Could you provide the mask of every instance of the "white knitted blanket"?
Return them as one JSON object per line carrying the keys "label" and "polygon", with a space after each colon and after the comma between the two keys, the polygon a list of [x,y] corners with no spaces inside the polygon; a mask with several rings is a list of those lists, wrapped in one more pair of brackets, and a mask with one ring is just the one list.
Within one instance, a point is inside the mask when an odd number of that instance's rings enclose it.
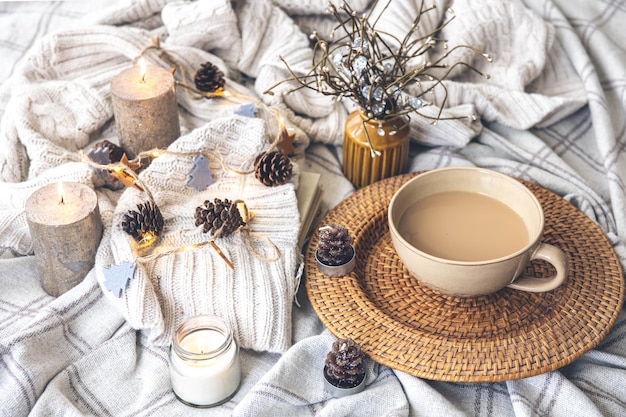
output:
{"label": "white knitted blanket", "polygon": [[[0,49],[8,64],[0,64],[0,196],[0,274],[0,416],[169,416],[173,415],[296,416],[504,416],[626,416],[626,322],[624,314],[600,345],[571,364],[556,371],[521,380],[487,384],[457,384],[423,380],[368,361],[367,389],[359,395],[332,400],[323,389],[319,371],[333,338],[322,326],[299,283],[298,218],[295,194],[301,169],[321,173],[325,209],[331,208],[355,190],[342,175],[340,161],[343,121],[352,107],[304,89],[288,95],[262,95],[267,88],[290,75],[276,56],[281,54],[297,72],[310,69],[309,31],[329,34],[334,23],[324,12],[326,0],[193,1],[127,0],[112,4],[101,2],[0,3],[0,41]],[[583,0],[435,0],[436,10],[422,23],[424,32],[453,13],[457,16],[440,35],[452,46],[461,43],[473,45],[494,57],[492,64],[460,50],[457,56],[491,75],[489,80],[461,68],[445,84],[448,93],[444,115],[477,114],[478,121],[458,120],[432,124],[415,116],[411,120],[412,136],[411,171],[454,165],[479,165],[534,182],[564,197],[598,224],[626,265],[626,166],[625,137],[626,34],[624,1],[590,2]],[[161,49],[150,49],[143,54],[151,64],[177,68],[176,77],[188,83],[201,62],[211,61],[226,73],[227,89],[245,99],[199,99],[181,87],[177,92],[183,134],[168,150],[193,153],[209,150],[220,155],[210,166],[216,182],[200,192],[186,184],[194,156],[162,155],[140,174],[165,217],[165,227],[155,251],[163,256],[140,259],[120,224],[122,215],[146,199],[137,189],[110,190],[79,155],[103,138],[117,143],[109,92],[110,80],[151,43],[153,35],[161,38]],[[76,181],[92,186],[97,192],[105,230],[94,268],[76,288],[55,299],[42,292],[31,251],[32,245],[24,214],[25,200],[40,186],[59,181]],[[210,410],[194,410],[175,400],[169,379],[166,348],[172,331],[182,318],[197,313],[214,313],[228,319],[242,348],[242,388],[229,403]],[[213,198],[242,199],[255,214],[247,228],[252,239],[240,232],[216,242],[236,266],[231,271],[209,246],[173,253],[175,249],[207,240],[193,222],[194,207]],[[249,169],[256,155],[269,147],[279,131],[272,107],[296,128],[298,160],[295,177],[283,186],[267,188],[250,175],[235,174]],[[377,27],[403,35],[422,2],[418,0],[392,0]],[[119,299],[105,287],[105,269],[133,260],[138,264],[132,279]],[[272,252],[267,238],[280,250],[280,260],[268,263],[254,256],[252,249],[269,257]],[[256,102],[256,118],[236,115],[242,104]],[[369,9],[370,0],[350,1],[359,12]],[[433,112],[444,98],[434,95]],[[292,308],[295,295],[303,306]]]}

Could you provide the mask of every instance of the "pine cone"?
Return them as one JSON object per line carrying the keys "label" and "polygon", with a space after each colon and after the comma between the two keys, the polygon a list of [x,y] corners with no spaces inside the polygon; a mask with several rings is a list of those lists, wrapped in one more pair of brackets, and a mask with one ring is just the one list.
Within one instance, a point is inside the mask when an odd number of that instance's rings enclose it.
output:
{"label": "pine cone", "polygon": [[203,205],[196,208],[194,217],[196,226],[203,225],[203,233],[211,232],[211,236],[218,237],[225,237],[231,234],[241,226],[245,225],[236,203],[227,199],[221,200],[216,198],[213,202],[206,200]]}
{"label": "pine cone", "polygon": [[[125,154],[125,150],[119,146],[107,140],[103,140],[96,143],[87,153],[87,157],[94,162],[101,165],[107,165],[120,162]],[[110,170],[92,167],[93,171],[97,174],[98,178],[103,181],[103,185],[113,190],[117,190],[124,187],[124,184],[111,174]]]}
{"label": "pine cone", "polygon": [[275,186],[285,184],[291,178],[293,171],[293,166],[289,158],[279,151],[274,151],[261,154],[255,159],[255,177],[262,183],[267,186]]}
{"label": "pine cone", "polygon": [[137,241],[141,241],[145,238],[147,234],[153,234],[154,239],[159,236],[163,228],[164,220],[158,206],[152,201],[137,205],[137,211],[131,210],[125,214],[122,223],[123,230],[130,235]]}
{"label": "pine cone", "polygon": [[210,62],[203,63],[200,68],[196,73],[194,79],[195,85],[198,90],[205,92],[216,92],[224,87],[225,81],[223,72],[216,66]]}
{"label": "pine cone", "polygon": [[352,248],[353,238],[349,235],[347,227],[333,223],[324,227],[320,228],[319,241],[317,247],[317,256],[324,264],[332,266],[341,265],[349,261],[353,254],[353,246]]}
{"label": "pine cone", "polygon": [[[116,163],[120,161],[125,153],[125,150],[121,147],[107,140],[103,140],[96,143],[88,154],[89,157],[96,162],[100,163],[104,165],[111,163]],[[97,153],[102,154],[106,162],[97,161],[93,156]]]}
{"label": "pine cone", "polygon": [[349,338],[347,339],[340,339],[334,342],[332,346],[332,350],[327,354],[324,371],[330,382],[334,385],[341,388],[351,388],[359,384],[365,376],[364,360],[365,356],[361,349],[361,347]]}

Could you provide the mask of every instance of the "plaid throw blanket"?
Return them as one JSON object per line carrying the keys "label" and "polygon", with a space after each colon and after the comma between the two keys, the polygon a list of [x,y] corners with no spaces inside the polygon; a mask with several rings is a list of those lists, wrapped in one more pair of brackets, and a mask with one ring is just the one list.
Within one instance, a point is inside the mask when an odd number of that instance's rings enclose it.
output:
{"label": "plaid throw blanket", "polygon": [[[289,96],[261,97],[264,89],[288,75],[275,58],[279,52],[299,70],[311,63],[307,34],[313,29],[328,33],[332,28],[323,0],[293,1],[285,0],[168,2],[164,0],[138,0],[114,4],[103,0],[88,2],[46,2],[0,3],[0,80],[0,174],[0,246],[3,252],[0,262],[0,416],[170,416],[174,415],[293,416],[626,416],[626,317],[622,313],[610,333],[597,347],[562,369],[529,378],[498,383],[445,383],[420,379],[368,361],[367,390],[355,396],[332,400],[323,388],[320,369],[334,337],[320,324],[301,287],[297,295],[300,306],[288,307],[290,323],[281,323],[286,342],[241,350],[243,377],[241,389],[229,402],[213,409],[195,410],[177,401],[170,386],[166,346],[154,342],[152,331],[133,328],[124,313],[103,291],[95,268],[80,285],[56,299],[41,290],[23,212],[25,200],[39,186],[62,179],[85,183],[97,189],[105,224],[129,197],[102,187],[76,155],[97,139],[115,136],[107,84],[156,34],[172,54],[192,68],[207,59],[221,67],[236,92],[258,97],[282,111],[297,129],[306,156],[299,169],[320,172],[324,189],[323,208],[330,209],[355,190],[342,175],[336,146],[341,144],[342,124],[350,109],[305,91]],[[474,45],[494,55],[490,80],[480,80],[461,72],[448,83],[450,97],[446,112],[476,112],[480,121],[440,123],[435,127],[413,119],[411,171],[454,165],[479,165],[536,183],[564,197],[602,227],[623,264],[626,260],[626,54],[625,1],[550,0],[436,0],[438,20],[452,7],[457,17],[442,36]],[[197,102],[179,93],[183,133],[192,139],[210,122],[233,115],[235,107]],[[417,0],[393,0],[379,25],[399,32],[421,2]],[[355,10],[366,11],[371,1],[351,1]],[[76,54],[57,60],[69,48]],[[291,264],[283,271],[297,271]]]}

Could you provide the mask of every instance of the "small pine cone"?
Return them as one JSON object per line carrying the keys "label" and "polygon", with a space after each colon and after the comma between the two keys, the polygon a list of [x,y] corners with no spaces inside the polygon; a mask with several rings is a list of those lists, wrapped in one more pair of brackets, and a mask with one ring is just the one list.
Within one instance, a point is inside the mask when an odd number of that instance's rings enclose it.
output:
{"label": "small pine cone", "polygon": [[262,183],[267,186],[275,186],[285,184],[291,177],[293,173],[293,166],[289,158],[279,151],[273,151],[258,155],[255,161],[255,177]]}
{"label": "small pine cone", "polygon": [[148,234],[152,234],[154,238],[158,237],[162,231],[164,222],[163,217],[158,207],[155,203],[150,201],[137,206],[137,211],[131,210],[125,214],[122,223],[123,230],[130,235],[137,241],[142,241]]}
{"label": "small pine cone", "polygon": [[349,261],[353,254],[353,247],[352,249],[353,238],[350,236],[346,227],[338,224],[331,224],[324,227],[320,228],[320,232],[319,241],[317,247],[317,256],[324,264],[332,266],[341,265]]}
{"label": "small pine cone", "polygon": [[236,203],[227,199],[221,200],[216,198],[213,202],[206,200],[203,205],[197,207],[194,214],[195,222],[195,226],[203,226],[203,233],[211,233],[211,236],[218,237],[225,237],[233,233],[240,227],[245,225]]}
{"label": "small pine cone", "polygon": [[364,360],[365,356],[359,345],[355,343],[351,338],[346,339],[340,339],[334,342],[331,350],[327,355],[325,363],[325,371],[329,381],[342,388],[348,388],[356,386],[361,381],[365,374]]}
{"label": "small pine cone", "polygon": [[204,92],[215,92],[223,88],[225,84],[224,74],[219,68],[210,62],[205,62],[196,73],[194,78],[194,82],[197,89]]}
{"label": "small pine cone", "polygon": [[[107,165],[120,162],[125,154],[125,150],[119,146],[107,140],[103,140],[96,143],[87,153],[87,157],[92,161],[100,165]],[[116,190],[124,187],[124,184],[111,174],[110,170],[92,167],[93,171],[97,174],[98,179],[102,180],[105,187]]]}
{"label": "small pine cone", "polygon": [[99,152],[108,156],[108,163],[116,163],[120,161],[125,153],[123,148],[107,140],[103,140],[96,143],[93,147],[93,152]]}

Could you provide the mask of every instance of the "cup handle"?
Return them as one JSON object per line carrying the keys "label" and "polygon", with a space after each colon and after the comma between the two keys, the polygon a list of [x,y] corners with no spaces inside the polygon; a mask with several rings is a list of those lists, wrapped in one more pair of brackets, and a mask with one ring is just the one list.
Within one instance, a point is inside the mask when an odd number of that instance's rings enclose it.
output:
{"label": "cup handle", "polygon": [[531,257],[531,260],[538,259],[546,261],[553,265],[556,269],[556,273],[553,277],[540,278],[521,276],[513,282],[506,286],[514,289],[532,292],[544,292],[552,290],[560,286],[566,279],[569,268],[569,264],[568,259],[562,250],[552,245],[544,243],[540,244]]}

